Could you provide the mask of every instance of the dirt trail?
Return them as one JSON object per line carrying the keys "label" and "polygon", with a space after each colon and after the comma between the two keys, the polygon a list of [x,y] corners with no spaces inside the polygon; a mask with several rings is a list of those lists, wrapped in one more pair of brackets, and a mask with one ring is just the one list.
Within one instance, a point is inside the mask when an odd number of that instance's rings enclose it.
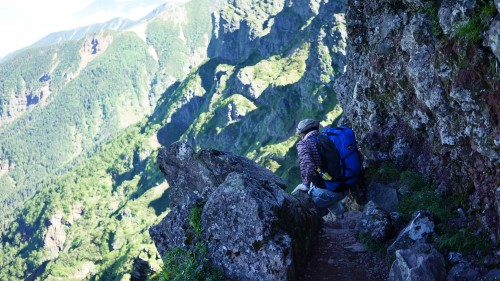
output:
{"label": "dirt trail", "polygon": [[354,227],[360,215],[359,212],[348,212],[343,220],[334,222],[328,218],[319,235],[318,248],[311,256],[304,272],[298,279],[300,281],[316,281],[327,280],[340,281],[347,280],[351,281],[358,280],[362,281],[367,280],[379,281],[388,279],[389,268],[384,258],[380,256],[367,251],[357,252],[356,250],[353,252],[345,249],[345,247],[353,246],[358,249],[359,244],[354,234]]}

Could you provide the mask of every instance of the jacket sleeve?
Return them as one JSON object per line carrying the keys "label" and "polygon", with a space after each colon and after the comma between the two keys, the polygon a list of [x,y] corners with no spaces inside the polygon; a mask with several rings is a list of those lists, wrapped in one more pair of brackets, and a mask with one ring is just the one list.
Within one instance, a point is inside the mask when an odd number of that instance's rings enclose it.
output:
{"label": "jacket sleeve", "polygon": [[313,178],[315,175],[315,165],[312,153],[310,146],[307,141],[299,141],[297,144],[298,155],[302,180],[302,183],[307,186],[311,183]]}

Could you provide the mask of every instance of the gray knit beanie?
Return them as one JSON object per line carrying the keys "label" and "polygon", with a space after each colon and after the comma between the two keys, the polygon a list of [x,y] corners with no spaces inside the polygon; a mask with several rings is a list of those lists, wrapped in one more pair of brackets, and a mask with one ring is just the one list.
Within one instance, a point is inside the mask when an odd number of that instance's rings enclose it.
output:
{"label": "gray knit beanie", "polygon": [[320,125],[318,121],[311,119],[305,119],[301,121],[300,121],[297,127],[297,132],[299,133],[303,133],[311,130],[312,129],[319,129],[319,125]]}

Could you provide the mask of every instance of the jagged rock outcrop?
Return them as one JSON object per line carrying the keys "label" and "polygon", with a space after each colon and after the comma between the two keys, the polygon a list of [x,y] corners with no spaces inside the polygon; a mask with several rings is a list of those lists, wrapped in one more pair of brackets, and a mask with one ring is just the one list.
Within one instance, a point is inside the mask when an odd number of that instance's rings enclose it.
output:
{"label": "jagged rock outcrop", "polygon": [[[331,17],[333,13],[338,13],[345,10],[345,1],[323,1],[319,0],[305,1],[277,1],[263,2],[258,0],[244,1],[228,1],[219,13],[213,14],[214,34],[208,50],[210,57],[217,57],[233,63],[243,62],[253,55],[265,57],[281,53],[288,48],[291,44],[300,42],[301,37],[308,36],[310,32],[319,27],[326,32],[336,23],[337,19]],[[332,40],[339,40],[342,34],[331,34],[327,37],[325,33],[321,38],[328,41],[326,45],[336,48],[340,45]],[[342,64],[343,60],[343,54],[339,53],[336,59],[331,62]],[[307,21],[311,21],[312,28],[308,26]]]}
{"label": "jagged rock outcrop", "polygon": [[434,236],[435,232],[434,216],[430,212],[426,211],[419,211],[414,214],[412,219],[410,223],[400,232],[398,236],[392,244],[388,247],[387,251],[390,256],[395,252],[400,249],[405,249],[409,248],[413,245],[418,244],[431,243]]}
{"label": "jagged rock outcrop", "polygon": [[44,247],[48,249],[49,254],[48,258],[51,259],[57,258],[59,254],[63,249],[64,243],[66,240],[66,232],[64,224],[62,223],[63,215],[61,212],[57,212],[49,221],[47,231],[44,238]]}
{"label": "jagged rock outcrop", "polygon": [[[487,33],[486,34],[484,45],[491,48],[492,51],[500,62],[500,16],[497,16],[492,22]],[[498,11],[500,12],[500,1],[496,0],[495,1],[495,5]]]}
{"label": "jagged rock outcrop", "polygon": [[[294,280],[298,264],[303,264],[314,242],[321,222],[321,218],[308,196],[294,197],[284,191],[285,186],[281,179],[268,170],[243,157],[214,150],[203,150],[197,153],[185,143],[176,142],[169,147],[159,151],[158,161],[161,169],[170,185],[171,212],[157,225],[150,229],[150,234],[161,255],[175,247],[193,247],[199,241],[206,243],[210,262],[222,269],[227,277],[232,280]],[[201,231],[195,229],[192,222],[192,210],[197,207],[201,209]]]}
{"label": "jagged rock outcrop", "polygon": [[[499,203],[494,191],[499,186],[500,168],[500,81],[496,67],[495,51],[453,36],[459,23],[466,24],[473,15],[477,16],[480,5],[474,1],[440,1],[439,14],[452,13],[456,17],[447,22],[438,21],[439,16],[428,9],[436,2],[421,0],[399,2],[378,0],[374,1],[351,1],[346,16],[348,36],[347,72],[338,79],[335,86],[339,100],[345,113],[345,122],[351,124],[355,131],[367,163],[393,161],[401,167],[414,169],[433,178],[438,182],[441,193],[468,197],[471,208],[467,209],[468,214],[477,214],[483,225],[490,230],[493,240],[500,236]],[[438,36],[436,29],[444,31],[444,35]]]}
{"label": "jagged rock outcrop", "polygon": [[487,37],[485,41],[485,45],[491,48],[492,52],[494,53],[498,60],[500,60],[500,18],[497,18],[491,25],[487,33]]}
{"label": "jagged rock outcrop", "polygon": [[446,276],[446,272],[444,258],[431,244],[418,244],[408,249],[400,250],[396,251],[396,259],[393,263],[389,275],[389,280],[392,281],[421,280],[445,280]]}

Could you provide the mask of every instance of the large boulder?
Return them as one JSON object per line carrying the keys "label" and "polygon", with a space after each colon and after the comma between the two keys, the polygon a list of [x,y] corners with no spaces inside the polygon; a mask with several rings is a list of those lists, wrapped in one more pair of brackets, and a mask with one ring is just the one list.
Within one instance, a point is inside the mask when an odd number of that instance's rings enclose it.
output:
{"label": "large boulder", "polygon": [[431,242],[435,232],[434,218],[433,214],[427,211],[419,211],[414,214],[412,219],[408,226],[403,229],[393,243],[389,246],[387,250],[389,255],[391,255],[395,252],[400,249],[405,249],[409,248],[413,245],[418,244],[427,243]]}
{"label": "large boulder", "polygon": [[394,230],[390,214],[386,211],[376,205],[373,201],[369,201],[365,206],[361,218],[355,228],[356,234],[363,236],[365,235],[375,242],[379,243],[383,243],[387,241],[392,237]]}
{"label": "large boulder", "polygon": [[417,244],[410,248],[396,251],[396,259],[393,263],[390,270],[389,277],[390,281],[426,280],[437,280],[435,281],[445,280],[446,274],[445,264],[443,255],[436,250],[431,244]]}
{"label": "large boulder", "polygon": [[[228,279],[233,280],[294,280],[299,264],[305,264],[308,253],[312,247],[321,223],[321,218],[309,197],[303,196],[293,197],[284,191],[285,186],[281,179],[268,170],[243,157],[214,150],[203,150],[197,153],[185,143],[176,143],[159,151],[158,162],[170,186],[170,190],[172,210],[160,223],[150,229],[150,235],[162,257],[166,251],[175,247],[193,248],[200,241],[207,246],[208,257],[211,263],[221,268]],[[201,231],[194,226],[192,212],[193,208],[201,208]]]}

